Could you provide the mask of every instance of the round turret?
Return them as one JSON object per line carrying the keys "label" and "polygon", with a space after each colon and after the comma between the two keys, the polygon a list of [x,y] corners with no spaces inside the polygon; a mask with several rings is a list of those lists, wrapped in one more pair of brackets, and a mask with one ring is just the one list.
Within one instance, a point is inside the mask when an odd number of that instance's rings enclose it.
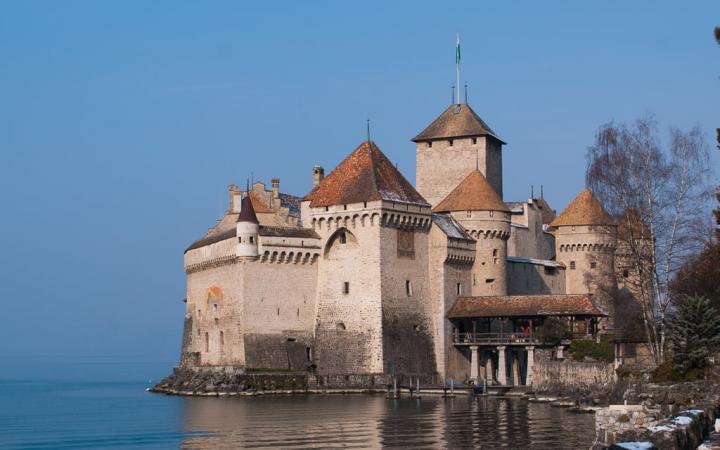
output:
{"label": "round turret", "polygon": [[549,226],[555,232],[556,260],[565,265],[566,294],[593,294],[595,302],[612,316],[613,312],[611,294],[616,284],[614,265],[614,259],[616,244],[616,225],[614,221],[590,191],[585,188]]}
{"label": "round turret", "polygon": [[472,268],[471,296],[507,295],[507,241],[510,235],[510,211],[479,170],[474,170],[432,210],[438,213],[449,213],[476,241],[475,261]]}
{"label": "round turret", "polygon": [[258,243],[259,245],[259,222],[256,215],[249,194],[242,199],[241,208],[237,221],[236,228],[236,234],[238,241],[236,248],[236,256],[241,258],[254,259],[259,256]]}

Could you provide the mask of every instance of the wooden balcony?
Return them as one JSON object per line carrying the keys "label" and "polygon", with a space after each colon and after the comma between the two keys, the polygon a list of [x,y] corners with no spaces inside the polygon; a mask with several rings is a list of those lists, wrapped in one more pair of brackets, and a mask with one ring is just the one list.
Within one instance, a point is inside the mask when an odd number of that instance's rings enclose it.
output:
{"label": "wooden balcony", "polygon": [[534,345],[538,343],[532,333],[528,333],[516,332],[512,333],[508,332],[498,333],[476,333],[468,332],[466,333],[455,333],[453,341],[454,345],[462,346],[479,345]]}

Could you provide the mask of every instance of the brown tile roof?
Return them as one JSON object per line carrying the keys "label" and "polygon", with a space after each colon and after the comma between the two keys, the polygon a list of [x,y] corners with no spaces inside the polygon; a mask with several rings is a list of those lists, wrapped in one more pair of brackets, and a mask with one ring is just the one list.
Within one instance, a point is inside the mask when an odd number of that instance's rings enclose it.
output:
{"label": "brown tile roof", "polygon": [[254,207],[252,199],[252,194],[246,196],[242,199],[241,206],[241,210],[237,218],[237,222],[249,222],[259,224],[259,222],[255,213]]}
{"label": "brown tile roof", "polygon": [[560,226],[581,225],[615,225],[614,221],[599,202],[588,189],[584,189],[565,209],[565,210],[550,223],[550,227],[555,228]]}
{"label": "brown tile roof", "polygon": [[372,142],[364,142],[351,153],[310,193],[303,199],[311,202],[310,207],[316,207],[380,200],[394,201],[429,206],[427,202],[401,174],[376,145]]}
{"label": "brown tile roof", "polygon": [[509,212],[510,210],[500,197],[490,185],[483,174],[479,170],[475,170],[466,177],[437,205],[433,208],[433,212],[472,211],[500,211]]}
{"label": "brown tile roof", "polygon": [[504,143],[482,119],[474,112],[470,106],[465,104],[461,105],[454,104],[449,107],[436,119],[426,128],[411,141],[416,142],[447,138],[453,138],[477,136],[490,136],[504,144]]}
{"label": "brown tile roof", "polygon": [[536,295],[532,296],[494,296],[472,297],[459,297],[449,311],[447,315],[448,318],[488,317],[520,317],[543,316],[607,316],[607,314],[595,305],[588,295]]}
{"label": "brown tile roof", "polygon": [[252,202],[253,207],[256,213],[272,213],[274,212],[267,203],[263,200],[261,196],[255,192],[249,191],[249,196]]}

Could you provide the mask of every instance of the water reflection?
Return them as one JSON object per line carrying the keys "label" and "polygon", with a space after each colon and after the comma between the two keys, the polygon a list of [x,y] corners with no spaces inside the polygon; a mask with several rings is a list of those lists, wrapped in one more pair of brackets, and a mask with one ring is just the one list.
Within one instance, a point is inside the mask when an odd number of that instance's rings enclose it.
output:
{"label": "water reflection", "polygon": [[192,398],[186,400],[184,432],[209,432],[209,435],[191,437],[183,443],[183,448],[275,448],[279,447],[304,448],[511,448],[566,448],[571,449],[588,448],[594,439],[594,421],[592,415],[578,415],[544,404],[531,404],[520,399],[491,397],[446,399],[430,397],[419,400],[387,400],[380,396],[297,396],[292,397]]}

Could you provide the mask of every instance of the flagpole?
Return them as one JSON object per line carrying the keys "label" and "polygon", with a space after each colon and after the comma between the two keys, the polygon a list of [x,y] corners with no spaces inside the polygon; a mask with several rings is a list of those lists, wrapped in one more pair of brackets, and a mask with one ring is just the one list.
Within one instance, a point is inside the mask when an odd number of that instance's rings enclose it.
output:
{"label": "flagpole", "polygon": [[456,102],[459,106],[460,102],[460,92],[459,88],[460,84],[460,44],[459,31],[456,36],[456,86],[458,87],[456,91]]}

